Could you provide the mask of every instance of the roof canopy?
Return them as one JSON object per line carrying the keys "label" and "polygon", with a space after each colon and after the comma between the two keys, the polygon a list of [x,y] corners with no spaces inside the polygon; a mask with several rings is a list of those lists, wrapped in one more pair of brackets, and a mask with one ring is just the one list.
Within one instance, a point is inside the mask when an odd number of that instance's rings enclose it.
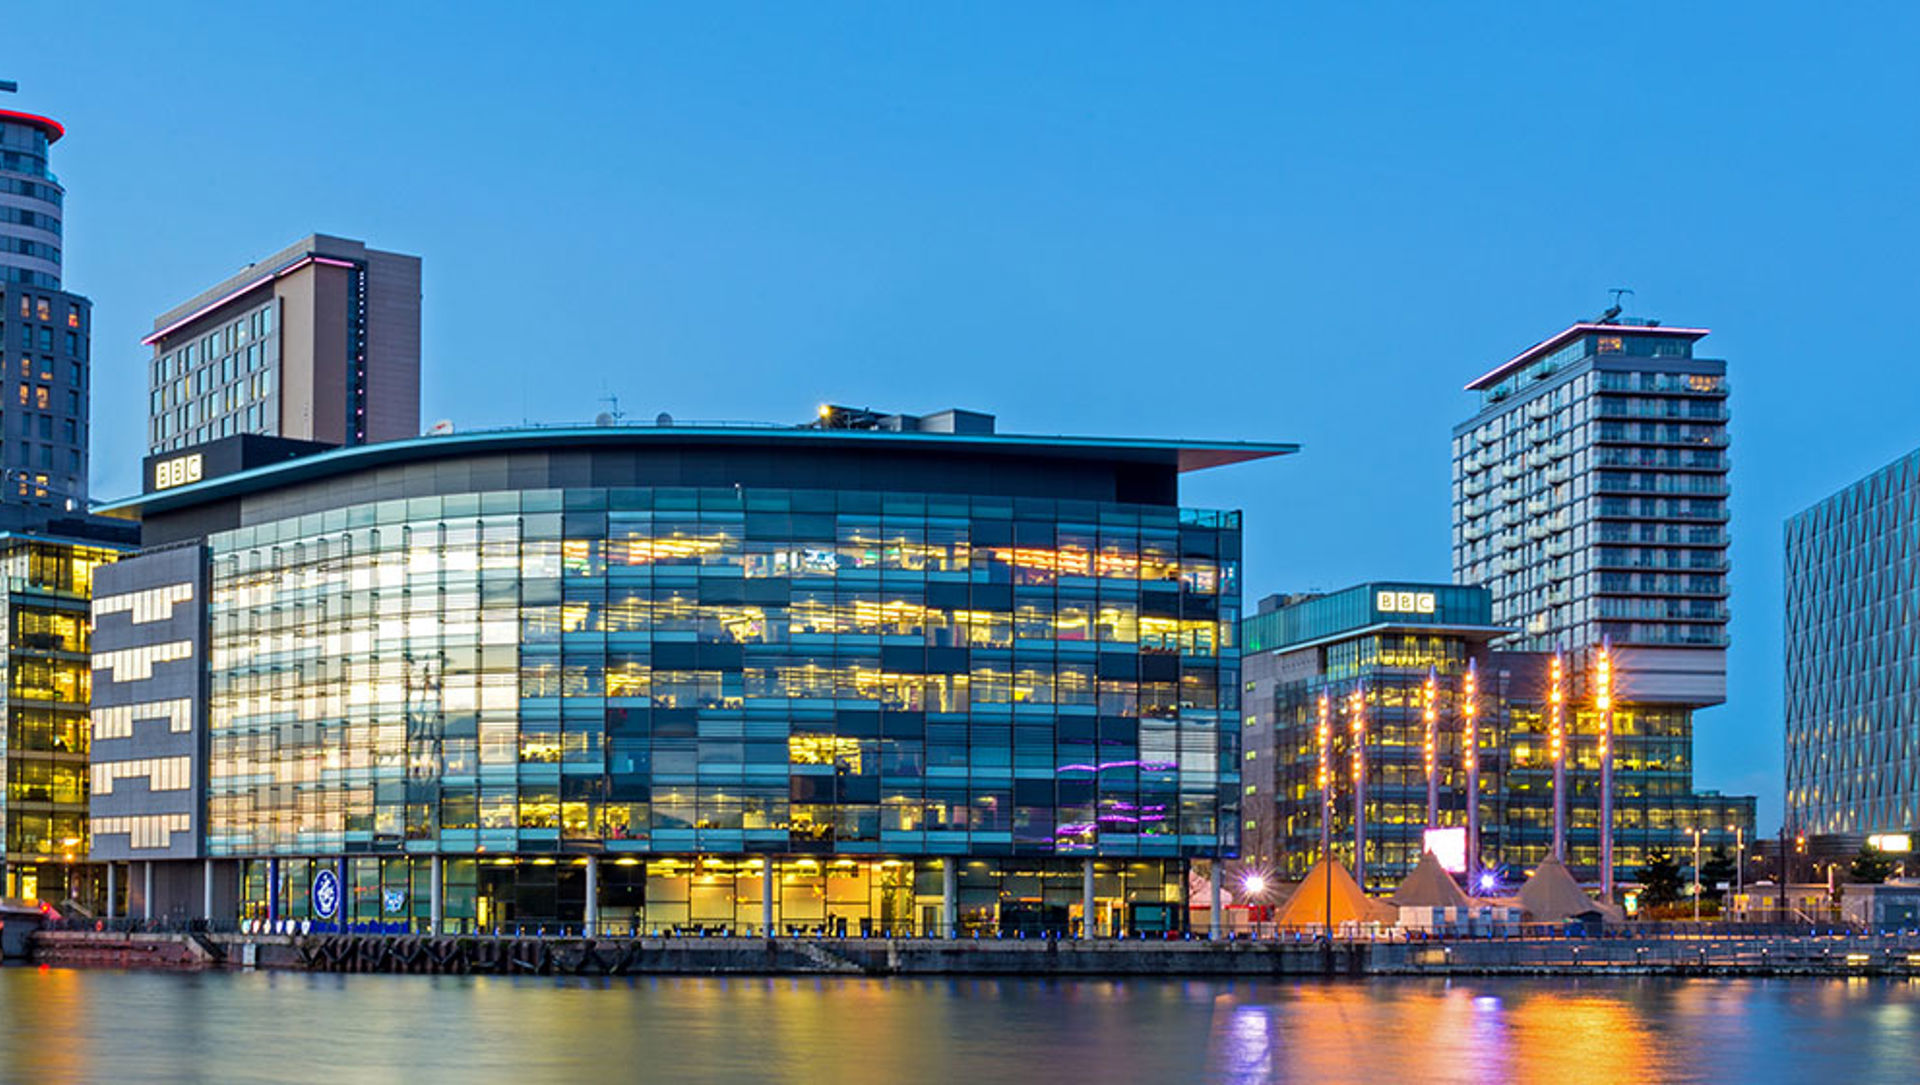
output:
{"label": "roof canopy", "polygon": [[1598,915],[1611,919],[1621,919],[1620,910],[1594,900],[1585,893],[1559,859],[1549,858],[1540,864],[1521,889],[1518,898],[1521,907],[1536,922],[1559,922],[1569,919]]}
{"label": "roof canopy", "polygon": [[1418,863],[1388,899],[1397,907],[1469,907],[1471,902],[1432,852],[1424,852]]}
{"label": "roof canopy", "polygon": [[1354,922],[1395,922],[1398,911],[1394,906],[1369,898],[1342,864],[1324,858],[1313,867],[1281,911],[1276,921],[1281,926],[1326,926]]}

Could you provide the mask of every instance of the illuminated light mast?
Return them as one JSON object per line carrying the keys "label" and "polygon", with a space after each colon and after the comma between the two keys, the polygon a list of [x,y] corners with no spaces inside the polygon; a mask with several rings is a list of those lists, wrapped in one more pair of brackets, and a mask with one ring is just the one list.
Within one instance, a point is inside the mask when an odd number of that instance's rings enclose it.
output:
{"label": "illuminated light mast", "polygon": [[1430,829],[1439,828],[1438,801],[1437,741],[1437,670],[1431,666],[1422,690],[1422,702],[1424,731],[1423,740],[1423,760],[1426,777],[1427,795],[1426,826]]}
{"label": "illuminated light mast", "polygon": [[1475,886],[1480,875],[1479,808],[1478,804],[1479,778],[1477,719],[1478,714],[1477,685],[1477,660],[1470,660],[1463,681],[1461,755],[1465,773],[1466,805],[1466,865]]}
{"label": "illuminated light mast", "polygon": [[1595,707],[1598,717],[1598,752],[1600,769],[1599,822],[1599,857],[1602,901],[1612,904],[1614,893],[1613,833],[1612,809],[1613,805],[1613,670],[1610,637],[1603,637],[1594,668]]}
{"label": "illuminated light mast", "polygon": [[1364,888],[1366,863],[1365,854],[1366,835],[1365,814],[1366,789],[1365,724],[1364,699],[1361,687],[1357,686],[1348,698],[1348,708],[1351,749],[1351,769],[1353,780],[1354,845],[1355,849],[1354,880]]}
{"label": "illuminated light mast", "polygon": [[1318,786],[1321,798],[1320,837],[1320,857],[1323,862],[1330,858],[1331,836],[1331,825],[1334,802],[1331,761],[1332,757],[1331,742],[1330,701],[1326,693],[1322,691],[1318,703]]}
{"label": "illuminated light mast", "polygon": [[1564,722],[1565,678],[1563,652],[1557,648],[1551,660],[1549,700],[1549,750],[1553,772],[1552,847],[1551,855],[1562,862],[1566,860],[1566,786],[1565,764],[1566,734]]}

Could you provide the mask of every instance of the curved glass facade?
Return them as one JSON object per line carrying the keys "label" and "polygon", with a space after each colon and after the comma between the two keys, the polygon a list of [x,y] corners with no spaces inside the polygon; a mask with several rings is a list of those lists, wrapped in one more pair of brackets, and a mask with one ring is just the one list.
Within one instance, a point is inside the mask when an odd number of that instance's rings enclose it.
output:
{"label": "curved glass facade", "polygon": [[1239,828],[1238,515],[1161,506],[1047,499],[728,487],[498,490],[358,503],[210,533],[207,855],[262,860],[248,864],[242,903],[265,897],[265,879],[305,879],[315,863],[348,863],[349,901],[425,901],[423,855],[444,855],[448,919],[579,917],[581,856],[597,855],[601,915],[650,928],[757,921],[766,862],[781,870],[780,923],[859,920],[903,930],[927,923],[956,862],[962,923],[1005,923],[1014,909],[1044,916],[1082,898],[1083,860],[1095,860],[1101,909],[1178,899],[1180,859],[1237,854]]}

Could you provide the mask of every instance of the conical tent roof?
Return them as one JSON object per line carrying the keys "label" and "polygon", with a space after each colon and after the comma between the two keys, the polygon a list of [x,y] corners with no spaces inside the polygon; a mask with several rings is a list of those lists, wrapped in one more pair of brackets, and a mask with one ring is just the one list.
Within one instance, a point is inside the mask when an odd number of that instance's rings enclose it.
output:
{"label": "conical tent roof", "polygon": [[1471,902],[1442,866],[1434,854],[1430,851],[1424,853],[1418,863],[1388,899],[1395,907],[1469,907]]}
{"label": "conical tent roof", "polygon": [[1586,894],[1558,858],[1549,858],[1541,863],[1521,889],[1518,897],[1521,908],[1536,922],[1557,922],[1572,918],[1597,914],[1612,918],[1618,918],[1617,910],[1595,901]]}
{"label": "conical tent roof", "polygon": [[1394,906],[1369,898],[1342,864],[1324,859],[1312,868],[1281,911],[1276,921],[1279,926],[1321,926],[1355,922],[1392,922],[1398,917]]}

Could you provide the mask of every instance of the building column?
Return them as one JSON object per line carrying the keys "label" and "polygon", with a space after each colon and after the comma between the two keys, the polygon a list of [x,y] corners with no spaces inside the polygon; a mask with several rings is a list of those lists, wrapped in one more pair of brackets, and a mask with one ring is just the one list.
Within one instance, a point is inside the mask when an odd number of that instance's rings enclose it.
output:
{"label": "building column", "polygon": [[107,892],[105,912],[105,918],[110,921],[115,918],[115,899],[117,891],[117,867],[115,863],[109,861],[106,865],[107,887]]}
{"label": "building column", "polygon": [[215,875],[214,870],[214,862],[211,858],[203,859],[203,899],[202,918],[210,923],[214,918]]}
{"label": "building column", "polygon": [[943,859],[942,877],[941,936],[948,938],[957,938],[957,857],[950,856]]}
{"label": "building column", "polygon": [[599,921],[598,885],[599,859],[598,855],[588,855],[586,861],[584,919],[585,933],[590,937],[598,933]]}
{"label": "building column", "polygon": [[1094,860],[1089,856],[1083,860],[1083,916],[1082,937],[1089,940],[1098,936],[1098,931],[1095,918],[1096,906]]}
{"label": "building column", "polygon": [[1222,886],[1223,860],[1216,856],[1210,865],[1209,889],[1210,893],[1210,911],[1209,934],[1210,940],[1218,940],[1222,933]]}
{"label": "building column", "polygon": [[149,860],[144,863],[143,916],[149,922],[154,919],[153,895],[153,862]]}
{"label": "building column", "polygon": [[444,907],[442,882],[444,861],[443,857],[437,854],[430,857],[429,876],[430,916],[429,920],[432,934],[439,935],[444,932]]}
{"label": "building column", "polygon": [[761,915],[763,936],[770,938],[775,936],[774,921],[774,897],[776,890],[778,877],[775,858],[769,856],[763,860]]}
{"label": "building column", "polygon": [[280,900],[280,860],[276,858],[267,859],[266,874],[267,902],[267,918],[269,923],[276,923],[280,918],[281,913]]}

